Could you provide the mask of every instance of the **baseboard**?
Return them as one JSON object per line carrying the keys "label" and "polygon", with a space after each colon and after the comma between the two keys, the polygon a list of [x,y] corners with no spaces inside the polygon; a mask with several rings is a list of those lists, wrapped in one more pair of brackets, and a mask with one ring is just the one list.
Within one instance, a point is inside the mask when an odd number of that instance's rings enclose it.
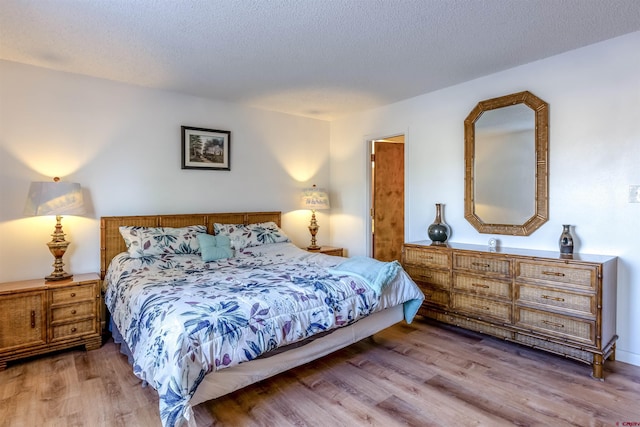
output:
{"label": "baseboard", "polygon": [[635,353],[626,351],[616,348],[615,359],[622,362],[637,366],[640,366],[640,354]]}

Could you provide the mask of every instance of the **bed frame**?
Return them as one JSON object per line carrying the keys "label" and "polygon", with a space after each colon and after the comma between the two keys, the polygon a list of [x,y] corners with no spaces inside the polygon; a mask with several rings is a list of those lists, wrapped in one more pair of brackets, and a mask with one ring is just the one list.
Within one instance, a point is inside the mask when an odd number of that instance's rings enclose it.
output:
{"label": "bed frame", "polygon": [[[306,344],[281,352],[269,357],[261,358],[232,367],[211,373],[204,378],[190,402],[193,405],[219,397],[269,377],[312,361],[370,336],[404,319],[403,306],[399,305],[374,314],[355,323],[313,340]],[[108,266],[114,256],[127,250],[119,231],[119,226],[182,227],[193,225],[206,225],[209,234],[213,234],[213,223],[244,224],[272,221],[281,226],[281,212],[243,212],[239,213],[221,213],[131,216],[101,217],[101,245],[100,249],[101,267],[101,276],[103,280]],[[316,253],[309,256],[324,256]],[[194,419],[191,414],[191,426]]]}

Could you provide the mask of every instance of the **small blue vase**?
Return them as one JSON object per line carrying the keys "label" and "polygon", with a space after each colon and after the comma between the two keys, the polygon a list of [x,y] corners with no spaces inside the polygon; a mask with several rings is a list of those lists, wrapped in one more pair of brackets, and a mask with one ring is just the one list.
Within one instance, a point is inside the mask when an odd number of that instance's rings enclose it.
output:
{"label": "small blue vase", "polygon": [[570,231],[570,225],[563,225],[563,230],[561,235],[559,239],[559,248],[561,254],[566,255],[573,254],[574,247],[574,243],[573,238]]}

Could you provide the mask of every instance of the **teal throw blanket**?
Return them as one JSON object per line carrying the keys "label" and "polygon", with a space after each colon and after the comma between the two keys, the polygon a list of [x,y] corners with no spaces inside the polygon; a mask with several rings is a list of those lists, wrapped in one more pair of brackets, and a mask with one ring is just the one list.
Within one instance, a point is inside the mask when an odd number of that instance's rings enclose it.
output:
{"label": "teal throw blanket", "polygon": [[[340,275],[351,275],[356,276],[361,279],[376,292],[379,297],[385,286],[393,280],[401,269],[401,265],[398,261],[386,262],[382,262],[369,257],[357,256],[348,259],[334,268],[329,270],[330,273]],[[413,299],[407,301],[403,304],[404,316],[407,323],[411,323],[422,303],[422,299]]]}
{"label": "teal throw blanket", "polygon": [[369,257],[357,256],[348,259],[329,271],[333,274],[347,274],[354,275],[365,281],[371,288],[375,290],[378,295],[381,294],[382,290],[390,281],[394,279],[401,267],[398,261],[386,262],[382,262]]}

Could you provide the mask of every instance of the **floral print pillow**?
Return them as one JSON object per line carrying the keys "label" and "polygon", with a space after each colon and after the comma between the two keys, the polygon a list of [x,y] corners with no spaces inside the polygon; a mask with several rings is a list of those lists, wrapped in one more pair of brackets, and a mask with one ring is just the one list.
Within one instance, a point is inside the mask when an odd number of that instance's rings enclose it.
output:
{"label": "floral print pillow", "polygon": [[214,223],[214,231],[215,235],[224,235],[228,236],[231,242],[231,248],[237,250],[249,247],[273,243],[290,242],[288,236],[279,228],[275,222],[264,222],[245,225],[241,224],[226,224]]}
{"label": "floral print pillow", "polygon": [[148,256],[155,256],[165,254],[200,254],[200,248],[197,235],[202,233],[206,233],[206,226],[202,225],[196,225],[181,228],[161,227],[121,226],[119,230],[125,242],[130,258],[140,258]]}

